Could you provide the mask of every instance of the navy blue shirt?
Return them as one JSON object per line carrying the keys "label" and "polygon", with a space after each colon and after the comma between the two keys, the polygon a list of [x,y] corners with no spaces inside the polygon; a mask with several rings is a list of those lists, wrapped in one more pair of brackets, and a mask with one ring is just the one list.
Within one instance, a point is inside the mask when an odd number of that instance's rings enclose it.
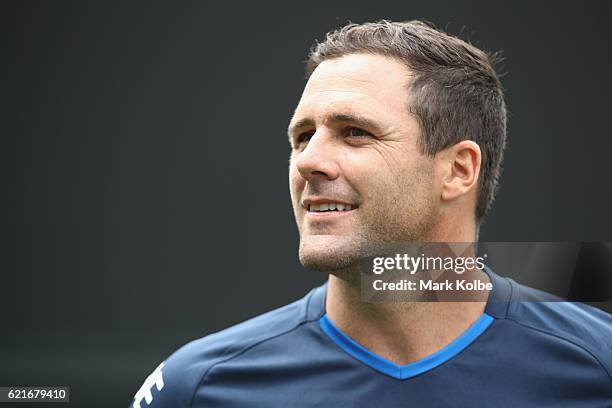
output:
{"label": "navy blue shirt", "polygon": [[538,292],[487,270],[493,284],[484,314],[463,334],[439,352],[411,364],[400,366],[378,356],[359,345],[335,327],[325,314],[326,285],[314,289],[301,300],[185,345],[157,367],[137,393],[132,406],[141,408],[184,407],[202,408],[207,407],[431,407],[449,406],[472,407],[612,407],[612,315],[583,304],[562,302],[540,302]]}

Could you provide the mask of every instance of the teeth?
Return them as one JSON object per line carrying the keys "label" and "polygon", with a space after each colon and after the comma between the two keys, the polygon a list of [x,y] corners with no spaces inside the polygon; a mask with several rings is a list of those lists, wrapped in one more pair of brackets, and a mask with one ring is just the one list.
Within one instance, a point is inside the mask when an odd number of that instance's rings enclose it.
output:
{"label": "teeth", "polygon": [[308,208],[310,212],[337,211],[348,211],[353,209],[353,206],[348,204],[330,203],[327,203],[318,205],[314,204],[310,204]]}

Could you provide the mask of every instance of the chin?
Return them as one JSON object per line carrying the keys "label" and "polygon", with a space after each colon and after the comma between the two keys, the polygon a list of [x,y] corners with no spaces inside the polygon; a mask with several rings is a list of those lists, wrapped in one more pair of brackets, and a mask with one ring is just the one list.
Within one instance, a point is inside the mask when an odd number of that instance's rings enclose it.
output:
{"label": "chin", "polygon": [[349,240],[336,237],[324,236],[310,237],[300,240],[299,257],[301,264],[306,268],[318,271],[331,272],[337,270],[350,268],[359,263],[360,257],[358,246]]}

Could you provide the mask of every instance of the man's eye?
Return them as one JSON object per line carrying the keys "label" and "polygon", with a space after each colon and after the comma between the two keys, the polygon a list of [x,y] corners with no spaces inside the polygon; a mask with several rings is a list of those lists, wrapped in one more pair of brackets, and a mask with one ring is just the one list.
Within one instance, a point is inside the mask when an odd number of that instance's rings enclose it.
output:
{"label": "man's eye", "polygon": [[372,134],[362,129],[353,127],[348,129],[348,136],[355,137],[372,137]]}
{"label": "man's eye", "polygon": [[299,134],[297,138],[297,143],[300,144],[306,142],[310,140],[314,134],[314,132],[305,132],[300,134]]}

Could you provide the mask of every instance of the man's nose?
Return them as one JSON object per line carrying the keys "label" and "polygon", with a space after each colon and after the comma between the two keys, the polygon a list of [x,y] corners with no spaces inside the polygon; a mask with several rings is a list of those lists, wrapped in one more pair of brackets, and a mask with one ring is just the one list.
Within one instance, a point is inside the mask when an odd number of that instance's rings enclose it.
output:
{"label": "man's nose", "polygon": [[337,178],[339,174],[337,147],[332,135],[321,131],[316,131],[313,135],[304,149],[298,155],[296,162],[297,169],[302,177],[309,181],[316,177],[324,177],[330,180]]}

